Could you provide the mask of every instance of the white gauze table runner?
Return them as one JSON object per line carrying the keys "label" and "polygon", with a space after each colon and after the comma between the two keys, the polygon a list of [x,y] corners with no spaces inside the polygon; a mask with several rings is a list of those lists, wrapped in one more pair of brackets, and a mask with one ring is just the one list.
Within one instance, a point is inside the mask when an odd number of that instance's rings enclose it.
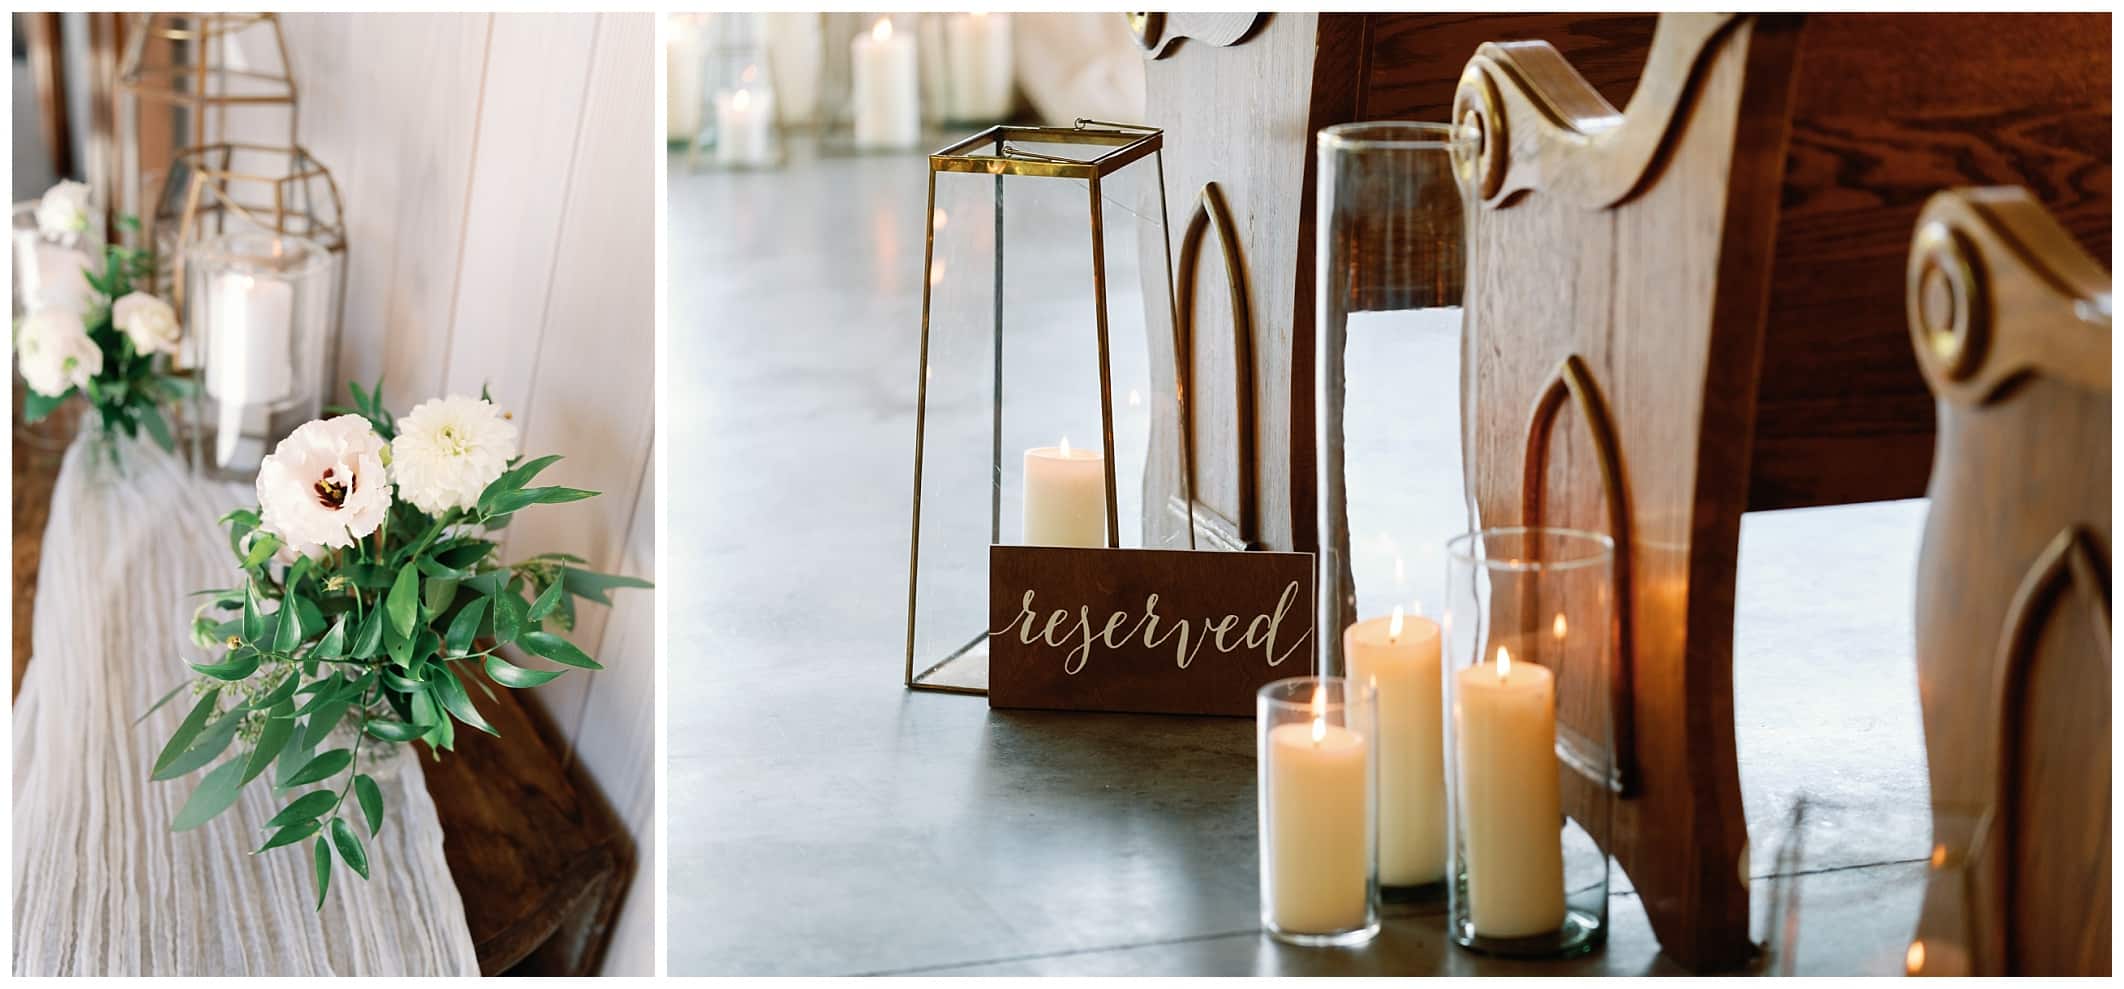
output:
{"label": "white gauze table runner", "polygon": [[368,841],[372,875],[366,882],[338,862],[325,908],[316,912],[310,842],[251,855],[268,834],[260,827],[284,803],[256,780],[231,809],[201,828],[173,834],[168,825],[209,766],[179,780],[150,782],[153,758],[191,705],[180,696],[136,726],[135,719],[190,672],[178,657],[200,589],[234,585],[238,572],[218,516],[255,499],[248,486],[209,483],[189,475],[178,459],[145,442],[123,444],[123,475],[91,460],[96,451],[84,440],[68,449],[55,487],[35,605],[32,657],[14,707],[13,904],[16,975],[477,975],[477,961],[457,889],[444,861],[442,832],[411,747],[400,747],[396,769],[376,772],[389,808],[381,833]]}

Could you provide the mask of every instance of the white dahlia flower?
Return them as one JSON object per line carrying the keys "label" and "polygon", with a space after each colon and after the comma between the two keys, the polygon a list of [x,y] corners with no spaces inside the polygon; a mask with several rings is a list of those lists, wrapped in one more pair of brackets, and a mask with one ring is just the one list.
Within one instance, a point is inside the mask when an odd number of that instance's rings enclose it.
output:
{"label": "white dahlia flower", "polygon": [[501,475],[517,452],[518,430],[493,403],[478,398],[458,395],[423,402],[397,421],[397,435],[391,446],[391,474],[401,497],[429,515],[438,517],[448,510],[472,508],[487,485]]}
{"label": "white dahlia flower", "polygon": [[90,190],[85,183],[70,180],[60,182],[50,188],[39,201],[35,214],[40,232],[49,237],[69,243],[88,229]]}

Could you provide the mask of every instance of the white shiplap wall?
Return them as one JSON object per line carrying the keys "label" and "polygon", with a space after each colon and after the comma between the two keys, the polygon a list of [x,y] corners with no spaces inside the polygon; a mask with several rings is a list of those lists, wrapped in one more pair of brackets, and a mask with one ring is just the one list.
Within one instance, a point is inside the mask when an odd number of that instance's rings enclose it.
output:
{"label": "white shiplap wall", "polygon": [[[512,557],[550,550],[580,553],[598,569],[654,578],[654,248],[657,56],[653,16],[613,14],[286,14],[283,24],[298,86],[301,141],[336,174],[345,203],[349,241],[347,299],[335,381],[384,379],[387,403],[400,412],[426,397],[487,387],[515,415],[526,451],[563,455],[540,481],[601,490],[602,498],[528,512],[506,531]],[[586,605],[571,638],[608,667],[594,676],[567,676],[539,693],[574,741],[580,759],[634,834],[640,865],[606,964],[606,974],[654,974],[654,603],[650,591],[628,591],[611,610]]]}

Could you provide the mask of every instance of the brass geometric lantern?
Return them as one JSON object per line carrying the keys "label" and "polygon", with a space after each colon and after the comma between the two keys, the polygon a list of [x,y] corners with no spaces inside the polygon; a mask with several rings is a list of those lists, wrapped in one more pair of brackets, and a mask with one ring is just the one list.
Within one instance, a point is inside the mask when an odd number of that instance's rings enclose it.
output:
{"label": "brass geometric lantern", "polygon": [[118,77],[117,140],[120,162],[113,205],[119,212],[145,216],[163,185],[166,171],[181,149],[233,141],[292,148],[296,142],[296,88],[277,16],[269,13],[158,13],[131,15]]}
{"label": "brass geometric lantern", "polygon": [[346,233],[339,190],[330,172],[302,146],[283,147],[238,143],[219,143],[182,150],[170,166],[153,213],[143,220],[149,233],[148,249],[154,259],[157,288],[168,288],[174,303],[182,307],[184,247],[234,230],[257,229],[309,239],[333,254],[335,264],[344,264]]}
{"label": "brass geometric lantern", "polygon": [[[183,260],[188,246],[233,231],[255,229],[314,241],[330,253],[335,268],[330,312],[334,337],[343,303],[346,230],[340,192],[328,169],[297,142],[297,89],[278,15],[269,13],[133,14],[119,77],[120,208],[141,218],[138,245],[152,260],[150,288],[185,312]],[[186,352],[176,363],[189,368],[195,355]]]}

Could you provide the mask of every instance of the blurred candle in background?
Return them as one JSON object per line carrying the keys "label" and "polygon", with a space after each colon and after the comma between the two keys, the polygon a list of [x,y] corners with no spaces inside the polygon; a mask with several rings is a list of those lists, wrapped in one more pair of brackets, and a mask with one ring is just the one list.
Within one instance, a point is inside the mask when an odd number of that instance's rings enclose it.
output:
{"label": "blurred candle in background", "polygon": [[878,18],[871,31],[851,40],[854,134],[855,146],[868,150],[902,150],[914,147],[920,138],[920,110],[918,68],[914,38],[902,33],[896,33],[890,18]]}
{"label": "blurred candle in background", "polygon": [[667,81],[667,142],[674,144],[689,144],[701,129],[704,93],[704,69],[706,60],[705,15],[674,14],[667,19],[666,63]]}
{"label": "blurred candle in background", "polygon": [[949,15],[945,21],[946,73],[950,102],[947,114],[951,120],[970,123],[991,123],[1007,119],[1012,109],[1014,90],[1011,19],[1008,13],[961,13]]}
{"label": "blurred candle in background", "polygon": [[717,133],[716,156],[718,163],[729,166],[759,166],[773,164],[775,159],[774,133],[775,91],[772,87],[751,84],[747,80],[735,89],[717,95]]}
{"label": "blurred candle in background", "polygon": [[822,14],[815,12],[768,13],[766,20],[766,43],[775,90],[774,104],[778,123],[784,127],[806,127],[816,123],[824,44]]}

